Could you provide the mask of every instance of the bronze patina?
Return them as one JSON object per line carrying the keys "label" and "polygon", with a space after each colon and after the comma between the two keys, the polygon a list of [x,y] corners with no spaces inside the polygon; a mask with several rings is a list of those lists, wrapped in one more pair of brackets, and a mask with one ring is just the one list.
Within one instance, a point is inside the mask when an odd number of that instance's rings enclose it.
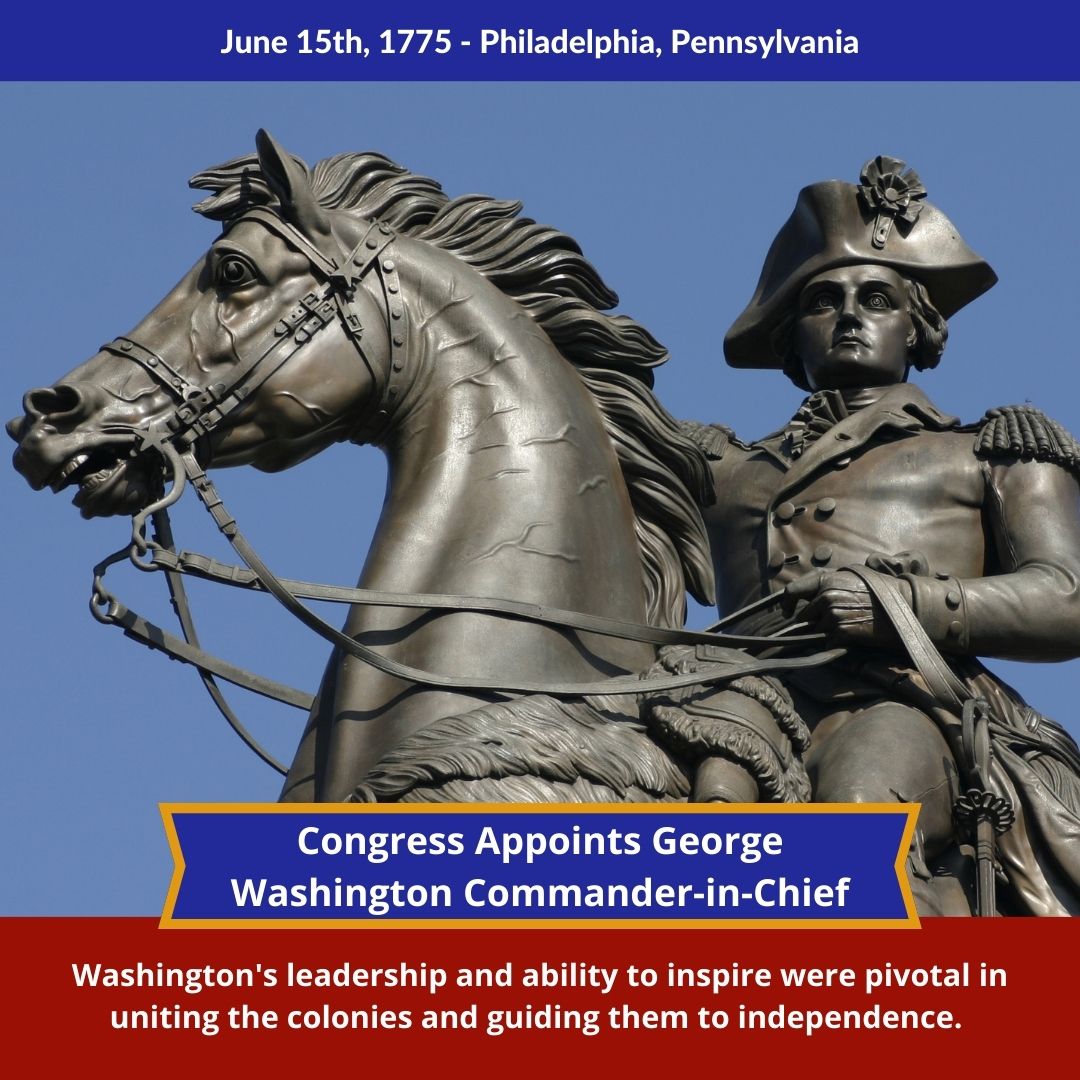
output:
{"label": "bronze patina", "polygon": [[[918,801],[924,806],[908,865],[921,912],[1059,914],[1080,912],[1080,755],[1070,737],[979,666],[977,654],[1047,660],[1080,655],[1080,523],[1075,476],[1080,450],[1065,431],[1031,406],[994,409],[972,426],[940,413],[906,377],[939,361],[951,316],[996,280],[900,161],[875,158],[856,186],[835,181],[809,186],[771,248],[756,294],[724,342],[732,366],[777,367],[811,393],[789,425],[753,443],[718,425],[674,422],[651,391],[666,350],[634,319],[607,313],[618,301],[570,237],[521,216],[520,205],[475,195],[454,199],[378,154],[344,154],[308,167],[260,132],[257,152],[200,173],[191,183],[210,194],[196,209],[224,230],[205,256],[140,324],[54,384],[27,393],[24,416],[10,423],[16,466],[35,488],[76,488],[83,516],[133,515],[131,544],[97,566],[92,608],[97,618],[195,667],[229,721],[267,760],[218,692],[220,678],[287,702],[310,713],[282,791],[283,800],[438,801]],[[233,464],[279,471],[341,440],[378,445],[390,460],[383,516],[357,589],[281,579],[254,551],[206,471]],[[201,650],[183,589],[186,576],[269,593],[334,649],[315,696],[248,673]],[[104,584],[106,570],[125,559],[166,576],[184,634],[175,637],[128,609]],[[175,548],[167,508],[191,486],[245,565],[229,565]],[[710,633],[684,631],[686,593],[713,603],[714,573],[721,621]],[[350,605],[342,630],[310,611],[308,598]]]}
{"label": "bronze patina", "polygon": [[[569,237],[519,216],[520,205],[477,196],[449,200],[434,183],[373,154],[341,155],[309,169],[260,132],[257,152],[197,175],[191,183],[212,193],[197,209],[224,229],[209,252],[140,324],[52,386],[28,392],[25,416],[11,423],[17,467],[35,488],[79,486],[74,501],[84,515],[133,514],[132,544],[98,566],[92,607],[98,618],[199,668],[215,700],[248,739],[215,686],[220,677],[311,711],[283,789],[283,800],[488,800],[628,801],[686,799],[692,769],[678,754],[656,742],[640,723],[646,692],[668,692],[703,680],[696,672],[659,670],[642,682],[658,645],[746,645],[767,656],[721,649],[706,676],[762,693],[755,674],[814,661],[789,656],[799,642],[682,632],[686,591],[711,600],[712,570],[699,503],[709,498],[708,460],[652,395],[652,371],[667,355],[650,334],[630,318],[604,314],[617,300]],[[341,440],[378,444],[388,455],[390,481],[383,516],[357,590],[281,580],[258,558],[204,470],[238,463],[279,471]],[[268,592],[335,648],[315,699],[222,662],[200,650],[183,591],[184,574]],[[127,558],[167,575],[187,641],[168,634],[125,607],[103,583],[106,569]],[[247,567],[235,567],[174,549],[166,509],[191,485]],[[325,622],[301,602],[308,597],[353,605],[343,631]],[[791,767],[802,768],[777,733]]]}
{"label": "bronze patina", "polygon": [[858,184],[830,181],[807,186],[770,248],[756,292],[725,338],[725,358],[734,367],[777,368],[810,394],[790,421],[774,433],[747,443],[723,426],[686,425],[712,459],[716,501],[707,511],[722,615],[763,597],[781,598],[735,621],[739,631],[762,634],[780,630],[793,613],[848,651],[840,661],[783,678],[810,733],[805,761],[816,801],[918,802],[923,806],[908,869],[923,912],[968,913],[978,876],[982,910],[1045,914],[1080,913],[1080,756],[1071,737],[983,667],[976,656],[1050,661],[1080,656],[1080,447],[1060,426],[1030,405],[994,408],[973,425],[941,412],[908,378],[909,371],[937,366],[947,339],[947,318],[991,287],[997,278],[932,203],[917,174],[896,158],[880,157],[866,163]]}

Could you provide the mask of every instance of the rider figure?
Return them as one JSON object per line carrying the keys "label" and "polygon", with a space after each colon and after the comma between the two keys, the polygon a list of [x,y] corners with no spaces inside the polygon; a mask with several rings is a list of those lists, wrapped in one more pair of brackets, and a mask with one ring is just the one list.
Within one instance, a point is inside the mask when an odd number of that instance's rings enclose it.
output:
{"label": "rider figure", "polygon": [[976,655],[1052,661],[1080,655],[1080,447],[1061,427],[1028,405],[995,409],[970,427],[939,411],[908,378],[909,370],[936,366],[948,335],[945,319],[995,284],[992,269],[969,249],[903,162],[881,156],[865,165],[859,186],[832,180],[806,187],[769,251],[756,292],[724,340],[730,366],[780,369],[810,395],[783,429],[749,444],[721,426],[685,425],[711,458],[717,499],[707,513],[722,616],[770,594],[783,593],[783,604],[761,607],[729,630],[765,634],[793,615],[848,649],[847,657],[811,674],[786,677],[785,686],[813,734],[804,761],[816,801],[917,802],[923,807],[908,869],[923,913],[967,913],[969,869],[953,823],[954,802],[963,789],[958,716],[927,688],[867,585],[867,567],[882,573],[971,694],[989,702],[994,763],[991,786],[1015,810],[1016,821],[998,840],[997,858],[1007,880],[1003,908],[1033,914],[1080,913],[1080,759],[1071,738],[983,668]]}

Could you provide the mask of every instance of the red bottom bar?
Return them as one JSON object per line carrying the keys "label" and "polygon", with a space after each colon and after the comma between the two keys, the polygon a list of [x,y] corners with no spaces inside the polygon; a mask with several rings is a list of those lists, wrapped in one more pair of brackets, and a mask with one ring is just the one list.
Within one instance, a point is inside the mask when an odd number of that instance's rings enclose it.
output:
{"label": "red bottom bar", "polygon": [[68,1069],[156,1077],[248,1075],[259,1067],[353,1076],[388,1070],[407,1077],[511,1076],[583,1076],[633,1068],[633,1076],[708,1074],[774,1076],[903,1076],[922,1069],[1041,1069],[1053,1061],[1065,1076],[1076,1067],[1074,970],[1080,955],[1080,920],[929,920],[917,931],[711,931],[689,930],[161,931],[152,918],[12,918],[0,920],[4,967],[5,1072],[14,1063],[33,1076],[58,1076]]}

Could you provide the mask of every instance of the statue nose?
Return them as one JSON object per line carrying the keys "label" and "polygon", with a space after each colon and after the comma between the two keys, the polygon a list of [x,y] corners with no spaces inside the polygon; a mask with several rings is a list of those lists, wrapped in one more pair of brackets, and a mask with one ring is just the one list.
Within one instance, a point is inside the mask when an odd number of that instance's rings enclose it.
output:
{"label": "statue nose", "polygon": [[858,304],[856,298],[852,295],[845,296],[838,315],[838,321],[842,323],[854,324],[861,322],[860,317]]}
{"label": "statue nose", "polygon": [[51,387],[35,388],[25,394],[23,404],[26,414],[31,420],[46,419],[76,419],[86,411],[86,393],[72,384],[57,384]]}
{"label": "statue nose", "polygon": [[6,423],[5,428],[9,436],[16,442],[20,442],[25,418],[20,416],[12,419]]}

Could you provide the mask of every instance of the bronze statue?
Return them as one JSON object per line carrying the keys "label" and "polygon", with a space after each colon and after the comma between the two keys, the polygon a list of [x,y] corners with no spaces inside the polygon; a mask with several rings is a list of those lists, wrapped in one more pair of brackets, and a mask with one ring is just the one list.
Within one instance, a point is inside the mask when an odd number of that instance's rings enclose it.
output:
{"label": "bronze statue", "polygon": [[722,615],[771,596],[735,624],[743,633],[772,633],[793,615],[847,649],[847,656],[819,669],[792,672],[783,679],[811,733],[805,760],[815,801],[916,802],[923,804],[908,870],[924,913],[968,913],[973,893],[972,845],[980,846],[985,891],[994,892],[993,832],[997,832],[998,901],[1005,912],[1043,914],[1080,913],[1080,757],[1073,739],[981,666],[977,655],[1050,661],[1080,656],[1080,446],[1060,426],[1030,405],[995,408],[971,426],[942,413],[907,378],[910,370],[936,367],[947,339],[946,319],[992,286],[997,276],[963,241],[950,221],[930,202],[917,175],[898,160],[881,156],[867,163],[857,185],[832,180],[806,187],[770,249],[754,297],[724,338],[725,356],[732,367],[777,368],[810,394],[787,425],[758,441],[744,442],[723,426],[685,425],[711,456],[716,502],[706,510]]}
{"label": "bronze statue", "polygon": [[[717,426],[675,423],[651,392],[665,350],[632,318],[605,314],[617,300],[569,237],[520,216],[520,205],[475,195],[449,200],[434,183],[373,154],[344,154],[308,168],[260,132],[257,153],[202,172],[191,183],[211,194],[196,208],[224,229],[207,254],[143,322],[53,385],[28,392],[24,416],[10,423],[16,466],[34,487],[75,488],[82,515],[132,514],[132,542],[96,568],[93,613],[133,638],[196,666],[219,707],[260,754],[217,690],[221,678],[305,709],[310,715],[281,794],[284,800],[439,801],[922,801],[924,810],[909,866],[923,912],[1080,912],[1080,755],[1070,737],[979,667],[975,653],[1049,659],[1080,654],[1075,442],[1031,407],[998,409],[970,428],[942,414],[905,380],[910,367],[934,366],[946,341],[946,319],[995,280],[899,162],[877,158],[858,187],[834,182],[809,187],[771,250],[756,296],[725,341],[732,365],[780,367],[813,394],[786,429],[752,444]],[[384,513],[357,589],[280,579],[255,553],[205,470],[239,463],[280,471],[341,440],[379,445],[391,464]],[[185,575],[270,594],[335,648],[315,697],[243,671],[201,650],[184,594]],[[182,641],[126,608],[103,583],[109,566],[126,559],[166,575],[185,637]],[[190,485],[246,566],[230,566],[175,548],[166,510]],[[683,631],[686,592],[712,603],[716,568],[724,633]],[[343,630],[315,615],[305,598],[351,605]]]}

